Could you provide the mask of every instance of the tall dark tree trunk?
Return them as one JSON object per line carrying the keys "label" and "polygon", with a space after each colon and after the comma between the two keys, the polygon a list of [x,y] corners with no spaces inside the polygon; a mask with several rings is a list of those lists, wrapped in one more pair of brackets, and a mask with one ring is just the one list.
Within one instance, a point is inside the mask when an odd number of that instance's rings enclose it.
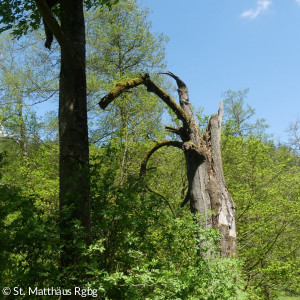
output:
{"label": "tall dark tree trunk", "polygon": [[[223,256],[230,257],[237,254],[235,219],[235,209],[233,201],[226,186],[223,172],[221,154],[221,136],[222,102],[218,113],[210,118],[206,132],[202,134],[200,129],[193,114],[191,105],[189,101],[188,88],[182,80],[170,72],[166,74],[174,78],[177,81],[180,106],[165,92],[157,86],[150,78],[148,74],[132,80],[124,82],[119,82],[114,89],[101,100],[99,104],[101,108],[105,109],[107,105],[124,92],[132,88],[142,84],[146,86],[148,91],[154,93],[158,96],[171,108],[183,125],[179,128],[174,128],[166,127],[166,129],[179,135],[182,141],[164,141],[158,144],[146,154],[141,167],[141,176],[145,175],[147,163],[150,157],[155,151],[164,146],[174,146],[183,150],[185,155],[189,188],[183,204],[190,202],[190,209],[192,213],[200,213],[200,217],[199,223],[207,228],[215,227],[220,231],[221,237],[221,253]],[[214,216],[209,212],[214,210]]]}
{"label": "tall dark tree trunk", "polygon": [[59,96],[59,129],[60,151],[60,165],[59,169],[60,179],[60,193],[59,197],[60,201],[61,239],[65,247],[61,259],[61,264],[63,268],[77,263],[76,249],[73,251],[72,243],[74,239],[74,232],[70,230],[72,222],[79,219],[86,230],[87,239],[90,233],[90,218],[88,161],[89,159],[87,116],[86,81],[85,66],[85,30],[82,0],[65,0],[61,2],[61,28],[64,35],[71,45],[73,52],[71,57],[68,49],[61,47],[60,95]]}
{"label": "tall dark tree trunk", "polygon": [[53,15],[50,8],[45,0],[35,0],[36,3],[43,17],[44,21],[59,43],[61,51],[61,58],[59,106],[59,137],[60,147],[59,172],[60,190],[59,194],[60,208],[60,235],[63,246],[61,254],[61,265],[62,269],[73,266],[76,270],[76,267],[81,261],[80,252],[74,244],[75,237],[78,238],[77,227],[73,225],[80,223],[84,229],[84,242],[89,242],[90,238],[90,213],[89,190],[89,156],[86,89],[86,83],[85,32],[85,28],[83,8],[83,0],[74,0],[52,1],[54,3],[60,3],[60,25]]}

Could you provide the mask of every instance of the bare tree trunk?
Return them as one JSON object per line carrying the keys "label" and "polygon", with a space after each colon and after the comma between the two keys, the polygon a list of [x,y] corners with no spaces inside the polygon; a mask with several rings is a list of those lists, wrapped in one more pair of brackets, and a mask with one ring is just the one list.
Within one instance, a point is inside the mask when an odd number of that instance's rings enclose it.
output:
{"label": "bare tree trunk", "polygon": [[[147,162],[153,153],[158,149],[164,146],[174,146],[180,148],[184,151],[186,163],[189,186],[188,192],[182,205],[190,201],[190,209],[192,213],[200,213],[201,217],[199,223],[207,228],[215,227],[220,231],[221,237],[221,255],[230,257],[237,254],[235,216],[235,209],[233,201],[229,194],[225,182],[222,165],[221,150],[221,139],[222,101],[218,113],[210,118],[206,132],[202,134],[194,116],[191,105],[189,101],[188,89],[184,82],[172,73],[166,73],[177,81],[180,106],[165,92],[154,83],[147,74],[129,81],[117,83],[116,87],[99,102],[100,108],[106,109],[107,105],[124,92],[130,89],[142,84],[146,86],[148,91],[154,93],[158,96],[171,108],[183,125],[179,128],[174,128],[166,127],[166,129],[179,135],[182,141],[164,141],[158,144],[146,154],[145,158],[142,163],[140,175],[143,176],[146,171]],[[214,210],[214,216],[209,212]]]}
{"label": "bare tree trunk", "polygon": [[90,231],[90,213],[89,190],[89,171],[88,169],[89,155],[87,117],[86,83],[85,64],[85,30],[82,0],[66,0],[61,2],[61,28],[66,38],[71,44],[74,57],[70,57],[70,53],[65,47],[61,47],[60,97],[59,102],[59,129],[60,151],[60,197],[61,231],[61,239],[65,246],[62,253],[61,262],[62,267],[66,267],[78,263],[77,250],[72,245],[75,233],[71,226],[72,222],[79,219],[86,230],[87,240],[89,239]]}
{"label": "bare tree trunk", "polygon": [[235,206],[227,188],[225,181],[222,164],[221,149],[221,127],[223,106],[221,101],[218,114],[212,116],[209,122],[207,132],[205,133],[206,141],[208,148],[208,154],[210,165],[210,182],[209,187],[211,203],[216,214],[213,218],[214,227],[218,228],[221,234],[221,251],[222,255],[229,257],[233,255],[237,255],[236,233],[235,216]]}
{"label": "bare tree trunk", "polygon": [[85,242],[89,243],[90,239],[90,211],[89,188],[89,155],[87,113],[86,84],[86,74],[85,68],[86,64],[85,49],[85,28],[83,8],[83,0],[75,0],[53,1],[60,4],[60,25],[51,11],[51,6],[48,1],[42,0],[35,0],[36,3],[48,28],[53,34],[60,45],[61,53],[61,61],[59,97],[59,135],[60,147],[59,172],[60,190],[59,194],[60,210],[60,236],[63,247],[61,253],[60,263],[62,269],[66,269],[71,266],[75,271],[77,266],[81,261],[80,252],[74,244],[74,240],[79,236],[74,225],[80,222],[84,229]]}

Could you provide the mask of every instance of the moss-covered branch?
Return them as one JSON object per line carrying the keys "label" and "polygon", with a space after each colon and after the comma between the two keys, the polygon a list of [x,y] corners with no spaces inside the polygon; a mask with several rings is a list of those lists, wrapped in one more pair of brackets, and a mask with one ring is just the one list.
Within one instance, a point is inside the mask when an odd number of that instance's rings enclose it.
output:
{"label": "moss-covered branch", "polygon": [[189,118],[184,111],[176,102],[176,101],[163,90],[156,85],[149,77],[145,82],[146,87],[149,92],[153,92],[154,93],[164,101],[172,110],[176,115],[178,119],[179,119],[185,124],[183,125],[188,125],[189,121]]}
{"label": "moss-covered branch", "polygon": [[145,80],[150,75],[146,74],[142,76],[135,78],[131,80],[127,81],[118,82],[114,88],[106,95],[100,100],[99,105],[103,110],[115,99],[119,96],[124,92],[128,91],[128,90],[133,88],[142,84],[144,84]]}
{"label": "moss-covered branch", "polygon": [[102,98],[99,104],[102,109],[104,109],[115,99],[123,93],[139,85],[143,84],[147,87],[147,91],[155,93],[158,97],[162,99],[172,110],[176,115],[178,119],[180,119],[186,126],[189,122],[189,118],[184,111],[176,102],[176,101],[163,90],[160,88],[151,80],[149,75],[145,74],[140,77],[135,78],[131,80],[127,81],[118,82],[114,88],[106,95]]}
{"label": "moss-covered branch", "polygon": [[183,145],[183,143],[178,141],[171,140],[167,140],[156,144],[156,145],[147,152],[141,164],[140,173],[140,177],[142,177],[146,174],[146,170],[148,161],[154,152],[161,148],[165,146],[171,146],[176,147],[182,149]]}

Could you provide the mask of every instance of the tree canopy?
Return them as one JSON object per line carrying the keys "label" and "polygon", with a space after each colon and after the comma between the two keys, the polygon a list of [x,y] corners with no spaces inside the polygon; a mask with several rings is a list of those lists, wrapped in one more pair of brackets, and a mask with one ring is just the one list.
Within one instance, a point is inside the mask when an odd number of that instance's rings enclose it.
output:
{"label": "tree canopy", "polygon": [[[41,15],[39,11],[37,6],[36,1],[30,0],[19,0],[13,1],[7,0],[3,0],[0,4],[0,15],[1,17],[0,22],[1,26],[0,28],[0,32],[3,32],[7,30],[12,29],[13,34],[19,37],[28,33],[29,30],[36,30],[40,27],[41,23]],[[118,2],[118,0],[85,0],[84,3],[87,9],[89,9],[94,6],[96,7],[106,5],[110,6]],[[59,14],[59,10],[55,9],[53,11],[55,15]]]}

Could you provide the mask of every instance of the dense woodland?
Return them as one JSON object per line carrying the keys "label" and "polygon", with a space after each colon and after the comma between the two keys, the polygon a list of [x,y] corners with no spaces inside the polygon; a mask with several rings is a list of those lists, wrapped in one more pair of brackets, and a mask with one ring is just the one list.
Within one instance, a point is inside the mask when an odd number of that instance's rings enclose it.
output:
{"label": "dense woodland", "polygon": [[[141,8],[135,0],[115,2],[111,7],[95,5],[85,12],[88,136],[88,174],[84,167],[76,166],[69,178],[88,191],[89,203],[79,217],[80,209],[72,202],[75,197],[59,180],[62,175],[60,170],[63,132],[61,99],[62,73],[60,66],[65,53],[59,51],[64,43],[54,41],[50,50],[44,48],[45,35],[43,26],[32,26],[34,30],[26,30],[26,23],[19,22],[25,36],[9,30],[0,35],[0,227],[0,287],[45,288],[50,287],[66,289],[78,286],[97,290],[97,299],[276,299],[280,295],[300,295],[299,221],[300,207],[300,121],[295,120],[287,130],[288,143],[276,143],[266,133],[267,121],[255,118],[255,109],[246,103],[248,90],[226,91],[223,96],[224,103],[221,142],[223,168],[227,187],[235,205],[238,255],[227,257],[220,255],[220,233],[215,227],[208,228],[195,221],[204,217],[191,212],[189,205],[182,205],[189,188],[184,153],[175,147],[161,147],[149,159],[145,176],[140,176],[141,164],[149,150],[162,141],[180,140],[176,132],[164,128],[179,128],[180,121],[169,107],[142,85],[124,92],[103,111],[97,103],[121,81],[127,81],[149,72],[153,81],[176,99],[176,86],[170,77],[160,73],[167,70],[167,57],[163,54],[168,37],[152,32],[148,10]],[[205,98],[201,106],[193,108],[200,129],[205,132],[210,118],[205,113]],[[69,202],[64,206],[60,200],[62,188]],[[58,299],[58,296],[40,296],[35,299]],[[68,122],[80,121],[71,115]],[[70,62],[63,61],[67,70]],[[15,299],[13,294],[6,299]],[[21,299],[30,299],[25,294]]]}

